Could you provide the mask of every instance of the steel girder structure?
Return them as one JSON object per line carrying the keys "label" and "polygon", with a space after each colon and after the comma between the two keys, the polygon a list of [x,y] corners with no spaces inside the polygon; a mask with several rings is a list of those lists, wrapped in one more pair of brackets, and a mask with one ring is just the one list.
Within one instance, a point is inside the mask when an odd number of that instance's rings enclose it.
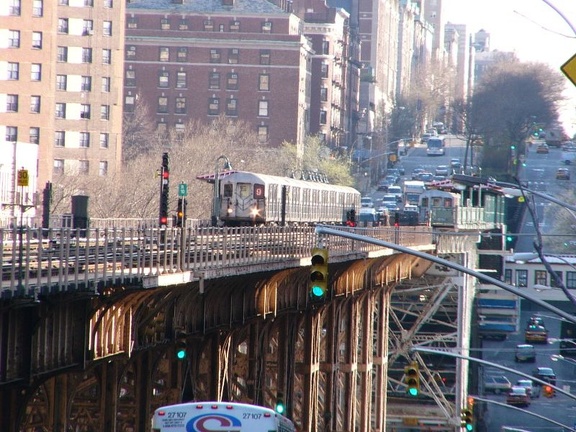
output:
{"label": "steel girder structure", "polygon": [[[29,357],[30,371],[26,379],[2,389],[0,423],[8,432],[42,430],[46,431],[67,430],[109,432],[129,430],[148,431],[151,413],[156,407],[186,400],[234,400],[273,406],[278,393],[283,393],[289,415],[302,430],[313,432],[328,430],[384,431],[386,426],[388,367],[388,321],[392,288],[401,282],[420,277],[430,263],[403,253],[390,256],[330,264],[331,294],[326,304],[310,305],[307,291],[308,269],[303,268],[222,278],[150,290],[134,290],[118,287],[101,292],[100,297],[80,296],[75,303],[68,297],[36,307],[34,325],[26,337],[33,341]],[[183,362],[175,356],[177,342],[186,343],[187,357]]]}

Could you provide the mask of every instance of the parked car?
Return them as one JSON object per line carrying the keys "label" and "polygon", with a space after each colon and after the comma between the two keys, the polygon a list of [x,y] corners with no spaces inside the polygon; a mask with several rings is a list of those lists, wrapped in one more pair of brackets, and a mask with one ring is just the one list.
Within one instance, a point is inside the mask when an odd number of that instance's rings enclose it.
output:
{"label": "parked car", "polygon": [[540,393],[540,387],[538,387],[534,386],[534,382],[532,380],[528,379],[520,379],[522,380],[518,380],[515,386],[519,387],[523,387],[526,388],[527,393],[530,398],[533,399],[539,397]]}
{"label": "parked car", "polygon": [[536,362],[536,352],[534,346],[529,344],[518,344],[515,349],[515,362]]}
{"label": "parked car", "polygon": [[559,180],[570,180],[570,170],[567,168],[558,168],[556,172],[556,179]]}
{"label": "parked car", "polygon": [[485,377],[484,382],[484,391],[488,393],[500,394],[509,392],[512,387],[511,383],[505,376],[501,375],[497,375],[493,376],[489,376]]}
{"label": "parked car", "polygon": [[530,397],[528,396],[526,388],[518,386],[513,386],[510,390],[507,396],[506,400],[506,404],[521,407],[528,407],[530,404]]}
{"label": "parked car", "polygon": [[[554,386],[556,385],[556,375],[553,369],[548,367],[539,367],[533,371],[532,376],[548,383]],[[541,383],[535,382],[535,385],[541,385]]]}

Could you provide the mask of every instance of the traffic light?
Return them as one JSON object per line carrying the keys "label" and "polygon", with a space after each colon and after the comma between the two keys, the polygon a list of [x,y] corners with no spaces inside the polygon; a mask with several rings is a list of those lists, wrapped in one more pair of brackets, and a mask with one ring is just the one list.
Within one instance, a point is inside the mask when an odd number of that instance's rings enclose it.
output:
{"label": "traffic light", "polygon": [[283,394],[278,392],[275,405],[275,411],[280,414],[284,415],[286,409],[285,408],[285,403],[284,401]]}
{"label": "traffic light", "polygon": [[186,214],[186,210],[187,200],[184,198],[180,197],[179,196],[177,205],[176,222],[176,227],[180,228],[185,227]]}
{"label": "traffic light", "polygon": [[350,227],[355,227],[356,225],[356,214],[355,209],[352,209],[347,212],[347,220],[346,225]]}
{"label": "traffic light", "polygon": [[513,248],[514,244],[514,236],[509,234],[508,233],[505,237],[505,250],[510,250]]}
{"label": "traffic light", "polygon": [[511,146],[510,144],[510,148],[512,151],[516,149],[516,147],[513,143]]}
{"label": "traffic light", "polygon": [[394,225],[395,227],[399,227],[400,223],[400,216],[398,212],[395,212],[394,217]]}
{"label": "traffic light", "polygon": [[179,340],[176,344],[176,358],[179,360],[185,360],[187,356],[187,345],[185,340]]}
{"label": "traffic light", "polygon": [[309,292],[310,298],[314,301],[324,300],[326,296],[328,288],[328,250],[324,248],[313,248],[312,253]]}
{"label": "traffic light", "polygon": [[419,368],[418,363],[414,362],[405,367],[405,376],[406,392],[409,396],[413,397],[417,397],[420,392],[420,383]]}
{"label": "traffic light", "polygon": [[543,385],[543,395],[548,398],[551,398],[555,396],[555,392],[554,388],[549,385],[545,385],[544,387]]}
{"label": "traffic light", "polygon": [[163,153],[162,160],[161,173],[160,194],[159,217],[159,225],[164,228],[167,226],[168,220],[169,194],[169,160],[168,153]]}
{"label": "traffic light", "polygon": [[466,431],[471,432],[475,429],[474,428],[473,409],[469,406],[462,410],[461,417],[462,420],[461,425]]}

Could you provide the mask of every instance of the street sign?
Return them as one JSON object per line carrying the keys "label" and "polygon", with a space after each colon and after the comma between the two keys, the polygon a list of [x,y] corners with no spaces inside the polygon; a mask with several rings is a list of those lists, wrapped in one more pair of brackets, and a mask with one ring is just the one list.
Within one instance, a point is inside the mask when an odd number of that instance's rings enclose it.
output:
{"label": "street sign", "polygon": [[576,53],[575,55],[571,57],[568,61],[561,66],[561,70],[570,81],[576,86]]}
{"label": "street sign", "polygon": [[186,197],[187,195],[187,184],[182,182],[178,186],[178,196],[181,197]]}
{"label": "street sign", "polygon": [[29,184],[28,170],[24,169],[20,169],[18,172],[18,177],[17,182],[18,186],[27,187]]}

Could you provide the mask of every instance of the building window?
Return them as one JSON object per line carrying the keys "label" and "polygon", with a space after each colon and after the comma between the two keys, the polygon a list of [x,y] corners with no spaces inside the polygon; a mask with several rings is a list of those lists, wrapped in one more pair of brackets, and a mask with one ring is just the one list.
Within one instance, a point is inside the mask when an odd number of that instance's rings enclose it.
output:
{"label": "building window", "polygon": [[158,99],[158,103],[157,112],[160,113],[168,113],[168,98],[164,96],[160,96]]}
{"label": "building window", "polygon": [[64,160],[62,159],[54,159],[53,170],[53,174],[61,175],[64,174]]}
{"label": "building window", "polygon": [[177,50],[177,61],[180,62],[185,62],[187,61],[188,53],[188,49],[185,47],[179,47]]}
{"label": "building window", "polygon": [[12,48],[19,48],[20,46],[20,31],[16,30],[9,30],[8,39],[8,46]]}
{"label": "building window", "polygon": [[8,63],[7,78],[10,80],[18,80],[19,78],[19,63],[11,62]]}
{"label": "building window", "polygon": [[220,89],[220,73],[218,72],[210,72],[209,79],[209,89],[215,90]]}
{"label": "building window", "polygon": [[41,49],[42,47],[42,32],[32,32],[32,48],[35,49]]}
{"label": "building window", "polygon": [[176,97],[175,106],[175,113],[178,114],[185,114],[186,112],[186,98],[184,97]]}
{"label": "building window", "polygon": [[83,174],[87,175],[89,172],[89,161],[87,160],[80,160],[79,163],[79,174]]}
{"label": "building window", "polygon": [[238,90],[239,86],[239,84],[238,73],[234,72],[232,72],[227,74],[227,89],[230,90]]}
{"label": "building window", "polygon": [[93,0],[84,0],[84,6],[91,7],[93,7]]}
{"label": "building window", "polygon": [[113,8],[113,0],[103,0],[103,7],[108,8]]}
{"label": "building window", "polygon": [[270,78],[269,74],[260,74],[259,76],[258,89],[260,91],[269,91],[270,89],[269,82],[269,78]]}
{"label": "building window", "polygon": [[328,90],[326,87],[322,87],[320,90],[320,97],[321,101],[325,102],[328,101]]}
{"label": "building window", "polygon": [[37,127],[30,127],[29,132],[29,139],[30,143],[35,144],[39,144],[40,139],[39,141],[40,129]]}
{"label": "building window", "polygon": [[103,24],[103,35],[106,36],[112,36],[112,22],[110,21],[104,21]]}
{"label": "building window", "polygon": [[55,146],[58,147],[65,147],[65,131],[55,131]]}
{"label": "building window", "polygon": [[566,280],[565,284],[566,288],[571,289],[576,289],[576,272],[572,271],[568,271],[567,273],[566,271]]}
{"label": "building window", "polygon": [[322,43],[322,54],[327,55],[329,54],[330,46],[329,41],[324,40]]}
{"label": "building window", "polygon": [[64,103],[56,103],[56,105],[55,114],[56,118],[65,119],[66,117],[66,104]]}
{"label": "building window", "polygon": [[177,72],[176,77],[177,78],[176,83],[176,88],[180,89],[183,88],[187,88],[187,73],[185,72]]}
{"label": "building window", "polygon": [[93,20],[83,20],[83,33],[81,33],[85,36],[92,35],[93,33]]}
{"label": "building window", "polygon": [[230,22],[230,32],[239,32],[240,30],[240,21],[236,20],[234,20]]}
{"label": "building window", "polygon": [[43,15],[43,0],[33,0],[32,15],[35,17],[42,17]]}
{"label": "building window", "polygon": [[82,76],[81,79],[81,91],[85,91],[87,92],[91,91],[92,87],[92,77],[90,76]]}
{"label": "building window", "polygon": [[90,146],[90,133],[88,132],[80,132],[80,140],[79,144],[80,148],[89,148]]}
{"label": "building window", "polygon": [[260,64],[263,65],[270,65],[271,57],[270,59],[271,55],[270,50],[260,50]]}
{"label": "building window", "polygon": [[109,148],[109,134],[107,133],[100,133],[100,148]]}
{"label": "building window", "polygon": [[10,16],[20,16],[21,12],[21,0],[9,0],[8,11]]}
{"label": "building window", "polygon": [[268,139],[268,126],[266,125],[259,125],[257,130],[258,142],[262,144],[267,143]]}
{"label": "building window", "polygon": [[327,111],[325,110],[321,110],[320,113],[319,123],[323,125],[327,124]]}
{"label": "building window", "polygon": [[138,27],[138,25],[137,18],[133,17],[129,17],[127,20],[127,28],[130,29],[137,29]]}
{"label": "building window", "polygon": [[264,22],[262,23],[261,32],[264,33],[268,33],[268,34],[272,32],[272,22]]}
{"label": "building window", "polygon": [[6,106],[6,111],[9,112],[18,112],[18,104],[19,106],[18,99],[19,99],[18,95],[14,94],[8,94],[6,100],[7,101]]}
{"label": "building window", "polygon": [[169,72],[167,71],[161,71],[159,72],[158,83],[158,87],[163,88],[168,88],[169,86]]}
{"label": "building window", "polygon": [[178,28],[180,30],[188,30],[189,28],[189,24],[187,19],[182,18],[180,21]]}
{"label": "building window", "polygon": [[128,46],[126,50],[126,59],[135,59],[136,57],[136,46]]}
{"label": "building window", "polygon": [[232,97],[227,98],[226,109],[226,115],[229,116],[238,116],[238,100]]}
{"label": "building window", "polygon": [[526,270],[516,270],[516,286],[519,287],[527,287],[528,277],[528,271]]}
{"label": "building window", "polygon": [[504,276],[504,282],[507,284],[511,285],[513,284],[512,277],[512,270],[510,269],[505,269]]}
{"label": "building window", "polygon": [[110,77],[102,77],[101,86],[101,91],[105,93],[109,93],[110,91],[111,81]]}
{"label": "building window", "polygon": [[13,126],[6,126],[6,131],[5,140],[8,142],[16,142],[18,137],[18,132],[17,127]]}
{"label": "building window", "polygon": [[213,31],[214,29],[214,22],[211,20],[204,20],[203,24],[204,28],[204,31]]}
{"label": "building window", "polygon": [[237,64],[239,61],[239,49],[235,48],[232,48],[228,50],[228,63],[231,64]]}
{"label": "building window", "polygon": [[40,113],[41,111],[41,96],[37,95],[32,95],[31,98],[30,107],[30,111],[33,113]]}
{"label": "building window", "polygon": [[170,30],[170,24],[168,19],[164,18],[162,19],[161,20],[161,29],[164,30]]}
{"label": "building window", "polygon": [[108,173],[108,162],[106,161],[100,161],[99,164],[99,175],[102,176],[106,176]]}
{"label": "building window", "polygon": [[42,65],[38,63],[32,63],[31,66],[31,80],[34,81],[41,81],[42,75]]}
{"label": "building window", "polygon": [[57,29],[58,33],[67,34],[69,31],[69,22],[68,18],[59,18],[58,21],[58,25]]}
{"label": "building window", "polygon": [[211,49],[210,52],[210,63],[220,63],[221,61],[221,54],[219,49]]}
{"label": "building window", "polygon": [[538,284],[542,285],[547,286],[548,279],[548,275],[546,270],[535,270],[534,275],[534,284]]}
{"label": "building window", "polygon": [[225,28],[224,29],[224,24],[220,24],[219,27],[219,32],[224,32]]}
{"label": "building window", "polygon": [[261,117],[268,117],[269,115],[269,101],[267,100],[262,100],[258,101],[258,116]]}
{"label": "building window", "polygon": [[109,49],[103,49],[102,52],[102,63],[105,64],[111,64],[111,50]]}
{"label": "building window", "polygon": [[83,119],[90,119],[91,117],[91,106],[88,104],[81,104],[80,107],[80,118]]}
{"label": "building window", "polygon": [[68,6],[69,4],[69,0],[58,0],[58,4],[64,6]]}
{"label": "building window", "polygon": [[82,48],[82,62],[85,63],[92,63],[92,48]]}
{"label": "building window", "polygon": [[57,48],[57,61],[60,62],[67,62],[68,47],[60,46]]}
{"label": "building window", "polygon": [[61,90],[65,91],[67,88],[67,76],[65,75],[57,75],[56,83],[57,85],[57,90]]}
{"label": "building window", "polygon": [[134,112],[135,102],[135,97],[131,95],[129,95],[125,97],[124,106],[125,111],[128,112]]}
{"label": "building window", "polygon": [[136,83],[135,70],[126,70],[125,75],[125,85],[128,87],[135,87],[136,85]]}
{"label": "building window", "polygon": [[160,47],[159,50],[159,61],[162,62],[169,62],[170,58],[169,57],[169,48],[167,47]]}
{"label": "building window", "polygon": [[321,65],[321,78],[328,78],[328,76],[329,66],[327,62],[323,62]]}
{"label": "building window", "polygon": [[110,118],[110,106],[108,105],[101,105],[100,116],[101,120],[109,120]]}
{"label": "building window", "polygon": [[219,115],[219,98],[212,97],[214,98],[209,98],[209,104],[208,115]]}

